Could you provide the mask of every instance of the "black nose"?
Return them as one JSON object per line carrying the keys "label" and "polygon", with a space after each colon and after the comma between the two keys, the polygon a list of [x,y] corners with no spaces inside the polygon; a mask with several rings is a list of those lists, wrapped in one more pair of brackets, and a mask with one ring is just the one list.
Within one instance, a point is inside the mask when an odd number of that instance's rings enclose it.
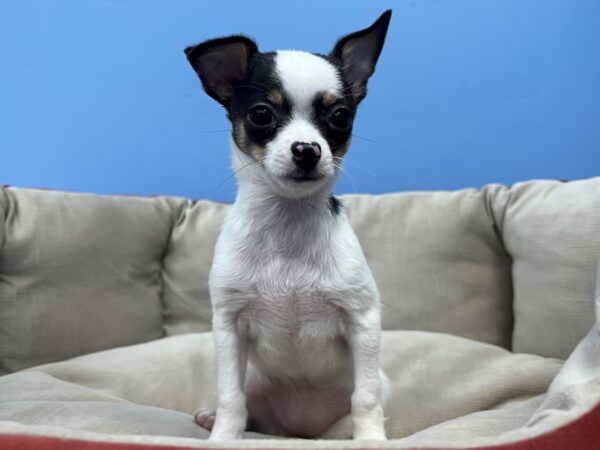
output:
{"label": "black nose", "polygon": [[294,142],[291,147],[293,161],[295,162],[297,166],[305,170],[310,170],[315,167],[321,156],[321,148],[319,144],[315,142],[310,143]]}

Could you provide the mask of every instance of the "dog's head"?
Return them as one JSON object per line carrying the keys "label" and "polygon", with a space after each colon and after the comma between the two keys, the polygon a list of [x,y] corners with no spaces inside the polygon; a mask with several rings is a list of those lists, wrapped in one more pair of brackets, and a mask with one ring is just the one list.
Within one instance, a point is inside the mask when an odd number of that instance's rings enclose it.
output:
{"label": "dog's head", "polygon": [[243,36],[233,36],[210,40],[185,49],[186,56],[199,77],[206,92],[226,108],[231,125],[235,151],[241,152],[237,169],[252,163],[263,171],[261,178],[284,196],[299,197],[315,192],[324,185],[333,183],[343,158],[350,144],[352,127],[358,104],[366,96],[368,79],[373,73],[383,46],[392,11],[387,11],[369,27],[341,38],[328,56],[296,51],[260,52],[253,40]]}

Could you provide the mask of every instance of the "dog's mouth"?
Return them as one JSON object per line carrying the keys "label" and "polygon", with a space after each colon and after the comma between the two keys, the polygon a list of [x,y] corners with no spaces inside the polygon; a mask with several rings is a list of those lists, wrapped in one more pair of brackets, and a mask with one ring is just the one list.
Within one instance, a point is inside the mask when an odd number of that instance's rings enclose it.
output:
{"label": "dog's mouth", "polygon": [[271,174],[269,178],[274,183],[273,188],[285,196],[296,198],[315,192],[327,183],[328,175],[316,170],[307,171],[295,170],[291,170],[280,174]]}
{"label": "dog's mouth", "polygon": [[301,176],[292,176],[290,177],[294,182],[298,183],[302,183],[314,181],[317,181],[323,178],[323,176],[319,175],[312,176],[308,175],[303,175]]}
{"label": "dog's mouth", "polygon": [[320,173],[315,170],[308,171],[295,171],[285,177],[297,183],[303,183],[320,180],[324,178],[324,175]]}

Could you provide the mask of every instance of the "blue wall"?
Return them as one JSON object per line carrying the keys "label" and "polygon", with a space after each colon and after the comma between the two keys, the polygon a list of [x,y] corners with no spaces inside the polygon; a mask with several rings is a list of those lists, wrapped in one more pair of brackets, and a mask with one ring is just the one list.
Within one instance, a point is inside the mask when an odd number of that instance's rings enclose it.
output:
{"label": "blue wall", "polygon": [[388,40],[354,130],[357,136],[348,157],[345,174],[337,185],[337,192],[381,192],[402,190],[477,187],[490,182],[511,183],[528,178],[579,178],[600,175],[600,0],[437,0],[336,2],[318,1],[238,1],[162,0],[158,1],[76,0],[3,0],[0,6],[0,183],[104,193],[170,194],[230,200],[235,196],[235,180],[230,177],[228,140],[227,123],[221,108],[203,93],[183,54],[183,47],[207,38],[239,32],[254,36],[262,49],[297,48],[326,53],[339,35],[367,26],[386,8],[395,10]]}

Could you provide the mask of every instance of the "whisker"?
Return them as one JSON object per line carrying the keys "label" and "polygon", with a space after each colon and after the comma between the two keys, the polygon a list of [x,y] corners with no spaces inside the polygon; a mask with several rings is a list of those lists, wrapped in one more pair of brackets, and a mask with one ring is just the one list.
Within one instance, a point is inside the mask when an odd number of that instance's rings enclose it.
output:
{"label": "whisker", "polygon": [[350,176],[344,169],[340,164],[336,164],[335,162],[332,162],[333,165],[339,169],[342,174],[342,175],[346,176],[352,185],[354,189],[354,193],[358,193],[358,189],[357,189],[356,185],[353,180]]}
{"label": "whisker", "polygon": [[201,133],[206,134],[221,133],[225,132],[229,132],[231,130],[229,129],[225,129],[221,130],[212,130],[204,131]]}
{"label": "whisker", "polygon": [[378,176],[374,173],[368,170],[356,163],[348,159],[344,159],[340,157],[335,157],[334,155],[333,159],[335,160],[339,160],[341,165],[341,161],[345,161],[345,163],[346,163],[361,170],[366,173],[372,176],[376,177]]}
{"label": "whisker", "polygon": [[251,161],[232,173],[215,188],[217,190],[233,177],[244,169],[250,166],[255,164],[259,164],[259,162],[257,161]]}
{"label": "whisker", "polygon": [[354,134],[352,134],[352,136],[365,141],[378,145],[380,145],[382,144],[378,142],[371,139]]}

